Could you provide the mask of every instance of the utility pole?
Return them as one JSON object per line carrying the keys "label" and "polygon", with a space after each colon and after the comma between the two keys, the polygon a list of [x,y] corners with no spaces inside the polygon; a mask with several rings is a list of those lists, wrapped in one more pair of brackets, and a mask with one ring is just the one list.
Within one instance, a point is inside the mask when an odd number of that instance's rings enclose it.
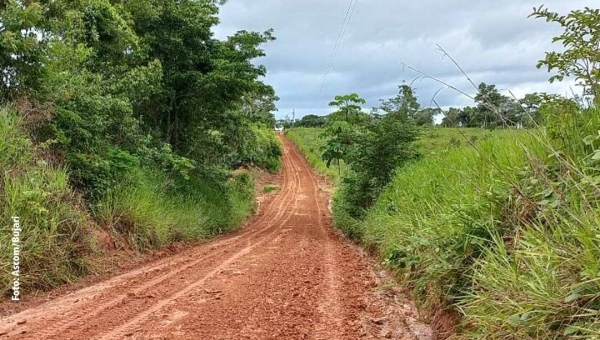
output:
{"label": "utility pole", "polygon": [[292,122],[292,126],[295,127],[295,109],[293,109],[293,115]]}

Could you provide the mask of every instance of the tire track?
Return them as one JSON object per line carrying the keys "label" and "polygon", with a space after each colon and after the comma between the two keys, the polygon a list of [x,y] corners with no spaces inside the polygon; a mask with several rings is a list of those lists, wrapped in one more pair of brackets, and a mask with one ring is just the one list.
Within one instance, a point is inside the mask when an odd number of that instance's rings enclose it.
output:
{"label": "tire track", "polygon": [[[162,285],[157,289],[162,289],[167,288],[165,294],[170,299],[169,292],[178,291],[188,291],[185,287],[179,289],[180,281],[175,277],[176,273],[180,273],[187,269],[191,269],[193,273],[182,277],[188,278],[192,278],[199,274],[204,270],[210,269],[211,263],[206,266],[202,267],[200,271],[196,270],[204,260],[199,258],[194,264],[180,270],[176,270],[175,275],[169,275],[166,279],[159,282]],[[113,313],[115,307],[127,307],[124,312],[135,309],[135,305],[147,303],[149,301],[145,299],[136,300],[124,302],[123,300],[112,301],[109,306],[105,306],[94,314],[94,322],[101,323],[103,319],[112,320],[112,315],[105,315],[99,320],[98,315],[106,312]],[[268,237],[274,233],[268,230],[276,226],[276,222],[272,223],[269,222],[265,228],[263,228],[252,234],[247,238],[231,246],[209,255],[207,258],[228,253],[234,247],[252,243],[253,237],[259,239],[263,233],[268,233]],[[281,219],[284,214],[291,203],[290,198],[295,195],[295,191],[299,186],[299,181],[294,178],[289,185],[289,189],[276,210],[274,218],[276,220]],[[77,320],[72,327],[75,330],[88,327],[82,320]],[[213,275],[213,271],[217,272],[222,268],[218,265],[218,269],[209,272],[207,275]],[[90,332],[86,330],[86,339],[89,339]],[[176,281],[173,285],[166,281],[171,280]],[[286,172],[285,178],[294,173]],[[145,309],[151,308],[151,303],[150,306],[140,306]],[[154,295],[160,295],[155,290]],[[64,334],[57,338],[61,339]],[[158,285],[153,285],[152,288],[156,287]],[[255,224],[260,224],[260,221]],[[243,249],[247,248],[247,245]],[[124,306],[118,306],[122,304]]]}
{"label": "tire track", "polygon": [[195,248],[79,291],[50,303],[1,320],[0,335],[8,329],[10,333],[1,335],[1,339],[96,340],[125,339],[279,340],[314,339],[340,340],[416,339],[406,326],[403,312],[392,315],[393,322],[375,323],[371,320],[386,320],[395,309],[387,308],[380,296],[375,298],[372,266],[352,246],[330,228],[329,214],[317,177],[288,139],[281,138],[284,152],[281,189],[269,203],[264,205],[255,220],[240,232]]}
{"label": "tire track", "polygon": [[[0,333],[7,333],[14,332],[18,321],[24,319],[35,319],[40,315],[48,316],[49,311],[55,318],[29,321],[31,328],[35,327],[40,339],[48,339],[54,336],[63,337],[62,332],[68,329],[76,329],[86,324],[88,320],[115,306],[122,304],[127,297],[141,294],[177,275],[196,266],[209,259],[227,252],[231,249],[250,242],[252,237],[258,237],[275,225],[269,219],[277,220],[281,218],[291,203],[290,198],[294,196],[295,192],[299,186],[299,180],[293,177],[293,172],[284,167],[282,189],[278,195],[265,209],[265,213],[255,221],[239,235],[231,238],[211,243],[207,253],[200,258],[189,262],[191,256],[181,259],[138,270],[112,279],[106,282],[84,289],[52,303],[43,305],[33,311],[26,311],[1,321],[8,327],[0,327]],[[131,283],[135,284],[136,279],[145,279],[143,276],[154,271],[159,271],[164,268],[171,269],[164,274],[140,286],[127,287]],[[114,289],[126,286],[125,290],[118,289],[123,292],[114,296]],[[268,221],[266,227],[256,230],[256,226],[263,224],[265,219]],[[226,244],[225,248],[217,249],[217,248]],[[283,159],[287,159],[287,154]],[[185,267],[180,267],[183,263]],[[103,297],[102,293],[107,293]]]}
{"label": "tire track", "polygon": [[320,321],[315,325],[316,339],[337,339],[341,338],[341,332],[343,325],[341,321],[342,311],[339,301],[340,300],[339,293],[341,289],[340,279],[331,239],[324,225],[322,218],[321,200],[318,194],[319,190],[318,184],[313,173],[294,146],[291,150],[302,165],[307,173],[312,186],[313,199],[316,205],[318,226],[320,232],[326,240],[324,252],[325,252],[324,264],[326,276],[326,281],[327,289],[324,295],[324,299],[320,303],[318,309],[321,314]]}
{"label": "tire track", "polygon": [[[203,285],[206,281],[238,259],[248,254],[254,249],[272,239],[289,220],[293,216],[293,212],[297,205],[299,197],[298,192],[300,188],[300,177],[297,171],[293,172],[294,178],[295,195],[296,197],[293,201],[294,210],[287,211],[287,207],[291,204],[291,200],[286,206],[284,213],[287,213],[287,217],[283,218],[283,213],[280,220],[272,224],[279,226],[265,237],[251,245],[249,244],[244,248],[231,256],[207,274],[197,281],[169,297],[160,301],[117,328],[106,334],[96,339],[103,340],[118,339],[122,338],[131,333],[132,328],[142,323],[146,318],[171,304],[175,303],[177,299],[181,298],[193,290]],[[266,229],[272,228],[269,225]]]}

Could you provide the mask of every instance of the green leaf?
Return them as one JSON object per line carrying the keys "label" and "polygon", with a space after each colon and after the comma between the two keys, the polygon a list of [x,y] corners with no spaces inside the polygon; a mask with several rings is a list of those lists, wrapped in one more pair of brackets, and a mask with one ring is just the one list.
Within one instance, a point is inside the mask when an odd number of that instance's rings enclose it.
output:
{"label": "green leaf", "polygon": [[583,140],[584,144],[588,145],[589,146],[593,145],[593,143],[596,139],[596,137],[591,135],[586,137]]}
{"label": "green leaf", "polygon": [[581,295],[577,293],[574,293],[566,297],[564,301],[565,303],[569,303],[574,301],[581,297]]}
{"label": "green leaf", "polygon": [[507,319],[507,322],[513,326],[517,326],[521,325],[522,321],[520,315],[513,315]]}
{"label": "green leaf", "polygon": [[564,335],[571,335],[579,331],[580,329],[578,327],[572,326],[570,326],[566,328],[563,334]]}

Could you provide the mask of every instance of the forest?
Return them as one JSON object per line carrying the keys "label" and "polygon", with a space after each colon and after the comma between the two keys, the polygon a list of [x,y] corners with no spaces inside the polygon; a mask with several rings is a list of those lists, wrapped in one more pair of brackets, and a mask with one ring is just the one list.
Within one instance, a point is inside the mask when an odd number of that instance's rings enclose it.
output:
{"label": "forest", "polygon": [[[260,32],[240,31],[225,40],[214,39],[212,30],[218,23],[220,1],[206,0],[106,1],[24,1],[10,0],[0,4],[0,162],[0,216],[4,222],[17,216],[28,223],[21,236],[24,246],[22,290],[48,289],[73,280],[89,271],[85,256],[99,247],[92,235],[100,230],[112,234],[117,248],[150,249],[166,246],[173,242],[197,240],[238,228],[254,207],[253,177],[247,172],[232,174],[231,170],[246,167],[256,167],[275,172],[279,170],[281,149],[272,131],[277,98],[273,88],[260,80],[266,73],[265,67],[254,64],[253,60],[264,55],[261,46],[275,39],[272,31]],[[4,259],[12,258],[11,227],[2,223],[0,253]],[[10,261],[1,261],[0,282],[4,292],[10,288]]]}

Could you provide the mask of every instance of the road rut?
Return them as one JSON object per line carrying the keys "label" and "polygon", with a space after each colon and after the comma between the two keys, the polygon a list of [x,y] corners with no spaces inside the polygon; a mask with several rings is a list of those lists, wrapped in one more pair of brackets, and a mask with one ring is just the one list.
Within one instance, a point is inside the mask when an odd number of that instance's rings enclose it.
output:
{"label": "road rut", "polygon": [[292,144],[282,136],[284,151],[280,188],[275,197],[262,207],[258,216],[239,232],[201,245],[188,252],[172,256],[0,320],[0,339],[7,339],[312,339],[431,339],[428,328],[415,321],[414,307],[400,296],[378,288],[381,279],[368,258],[331,228],[327,193],[321,189],[318,179]]}

